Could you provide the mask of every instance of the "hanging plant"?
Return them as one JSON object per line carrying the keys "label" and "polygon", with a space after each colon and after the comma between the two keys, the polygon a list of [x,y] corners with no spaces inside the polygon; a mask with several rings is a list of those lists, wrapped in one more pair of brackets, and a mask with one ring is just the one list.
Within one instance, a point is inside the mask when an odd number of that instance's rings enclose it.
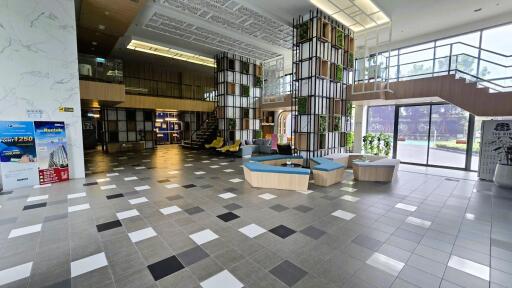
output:
{"label": "hanging plant", "polygon": [[336,81],[342,81],[343,79],[343,66],[341,65],[336,65]]}
{"label": "hanging plant", "polygon": [[250,95],[250,87],[247,85],[242,85],[242,96],[245,97],[249,97]]}
{"label": "hanging plant", "polygon": [[229,130],[235,130],[236,128],[236,120],[232,118],[229,118],[228,121],[228,126]]}
{"label": "hanging plant", "polygon": [[348,132],[346,135],[346,148],[349,150],[347,151],[352,151],[354,140],[354,132]]}
{"label": "hanging plant", "polygon": [[320,115],[319,118],[319,133],[322,134],[326,133],[327,129],[327,116],[325,115]]}
{"label": "hanging plant", "polygon": [[342,119],[340,115],[335,115],[333,118],[333,130],[334,132],[338,132],[341,131],[341,119]]}
{"label": "hanging plant", "polygon": [[255,81],[255,86],[259,88],[262,87],[263,83],[263,81],[262,77],[258,76],[256,76]]}
{"label": "hanging plant", "polygon": [[349,52],[348,55],[348,61],[347,65],[349,68],[353,68],[354,56],[353,52]]}
{"label": "hanging plant", "polygon": [[297,98],[297,110],[298,114],[306,114],[307,112],[307,103],[308,99],[306,96],[302,96]]}
{"label": "hanging plant", "polygon": [[298,42],[304,41],[310,38],[310,21],[306,21],[306,22],[299,24],[296,26],[297,30],[297,38]]}
{"label": "hanging plant", "polygon": [[262,131],[260,130],[254,130],[254,137],[252,138],[257,139],[261,139],[262,137]]}
{"label": "hanging plant", "polygon": [[335,42],[338,47],[343,48],[344,48],[344,34],[342,30],[338,29],[336,29],[336,40]]}

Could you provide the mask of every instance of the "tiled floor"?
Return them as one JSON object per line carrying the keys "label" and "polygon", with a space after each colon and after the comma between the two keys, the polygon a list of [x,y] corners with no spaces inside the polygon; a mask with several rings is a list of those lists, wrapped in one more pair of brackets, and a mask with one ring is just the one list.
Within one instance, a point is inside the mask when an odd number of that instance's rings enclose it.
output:
{"label": "tiled floor", "polygon": [[327,188],[310,184],[308,191],[292,191],[251,188],[244,180],[241,162],[169,146],[143,153],[106,156],[96,152],[87,154],[88,178],[54,185],[0,192],[0,287],[115,287],[119,288],[176,287],[232,288],[243,287],[512,287],[512,191],[500,190],[490,183],[457,178],[449,171],[444,177],[441,170],[436,170],[436,175],[428,175],[406,168],[392,184],[352,182],[351,172],[347,171],[344,182]]}

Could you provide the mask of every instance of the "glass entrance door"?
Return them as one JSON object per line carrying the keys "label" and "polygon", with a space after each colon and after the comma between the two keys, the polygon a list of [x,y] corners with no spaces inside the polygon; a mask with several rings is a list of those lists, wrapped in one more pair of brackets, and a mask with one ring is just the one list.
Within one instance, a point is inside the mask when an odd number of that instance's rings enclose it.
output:
{"label": "glass entrance door", "polygon": [[422,105],[420,106],[404,106],[398,107],[398,132],[396,136],[397,154],[396,158],[404,162],[427,165],[429,135],[430,113],[431,105]]}

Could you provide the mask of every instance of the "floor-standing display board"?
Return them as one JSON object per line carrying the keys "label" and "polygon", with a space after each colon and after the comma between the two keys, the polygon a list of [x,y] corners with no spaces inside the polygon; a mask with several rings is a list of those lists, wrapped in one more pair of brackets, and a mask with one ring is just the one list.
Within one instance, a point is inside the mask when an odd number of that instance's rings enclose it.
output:
{"label": "floor-standing display board", "polygon": [[482,121],[481,134],[481,139],[479,165],[478,175],[480,179],[488,180],[492,181],[495,172],[496,166],[499,161],[503,161],[506,156],[506,150],[508,149],[512,150],[512,120],[487,120]]}
{"label": "floor-standing display board", "polygon": [[38,158],[38,170],[39,182],[41,185],[69,180],[69,170],[65,126],[64,122],[35,121],[34,125],[36,141],[36,147]]}
{"label": "floor-standing display board", "polygon": [[0,121],[0,170],[2,190],[10,190],[21,187],[39,184],[46,184],[69,180],[69,170],[66,135],[64,122],[42,121]]}
{"label": "floor-standing display board", "polygon": [[34,126],[33,122],[25,121],[0,121],[0,166],[1,182],[3,190],[9,190],[25,186],[29,186],[38,184],[37,169],[37,162],[34,132]]}

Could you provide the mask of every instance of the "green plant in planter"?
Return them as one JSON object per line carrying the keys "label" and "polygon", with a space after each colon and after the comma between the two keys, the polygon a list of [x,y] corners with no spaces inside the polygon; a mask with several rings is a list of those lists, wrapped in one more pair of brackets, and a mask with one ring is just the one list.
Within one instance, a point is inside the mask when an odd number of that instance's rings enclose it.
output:
{"label": "green plant in planter", "polygon": [[325,115],[320,115],[319,118],[319,133],[322,134],[326,133],[327,131],[327,116]]}
{"label": "green plant in planter", "polygon": [[232,118],[229,118],[228,121],[228,126],[229,130],[235,130],[236,128],[236,120]]}
{"label": "green plant in planter", "polygon": [[376,155],[376,147],[375,143],[376,137],[371,133],[369,133],[364,136],[363,137],[363,148],[365,153],[369,154]]}
{"label": "green plant in planter", "polygon": [[338,47],[343,48],[344,46],[344,34],[342,30],[338,29],[336,29],[336,40],[335,42]]}
{"label": "green plant in planter", "polygon": [[245,97],[249,97],[250,95],[250,87],[247,85],[242,85],[242,96]]}
{"label": "green plant in planter", "polygon": [[342,81],[343,79],[343,66],[341,65],[336,65],[336,81]]}
{"label": "green plant in planter", "polygon": [[340,115],[335,115],[333,118],[333,130],[334,132],[338,132],[341,131],[341,119],[342,119]]}
{"label": "green plant in planter", "polygon": [[375,150],[375,155],[382,155],[383,153],[383,145],[381,145],[381,143],[384,139],[384,135],[382,132],[378,134],[375,139],[375,147],[374,152]]}
{"label": "green plant in planter", "polygon": [[255,86],[258,87],[262,87],[263,83],[263,81],[262,77],[258,76],[256,76],[255,81]]}
{"label": "green plant in planter", "polygon": [[347,108],[346,115],[349,119],[350,118],[352,117],[353,103],[350,101],[345,102],[347,103]]}
{"label": "green plant in planter", "polygon": [[246,62],[242,62],[242,68],[241,66],[242,73],[249,74],[250,66],[250,64]]}
{"label": "green plant in planter", "polygon": [[298,114],[306,114],[307,112],[307,105],[308,99],[306,96],[302,96],[297,98],[297,110]]}
{"label": "green plant in planter", "polygon": [[352,151],[354,140],[354,132],[348,132],[346,135],[346,148],[349,150],[347,151]]}
{"label": "green plant in planter", "polygon": [[306,21],[306,22],[299,24],[295,27],[297,27],[297,37],[298,42],[300,42],[306,40],[310,38],[310,21]]}
{"label": "green plant in planter", "polygon": [[381,138],[383,142],[383,147],[384,151],[383,152],[386,157],[390,157],[391,153],[391,148],[392,142],[391,136],[387,134],[384,134],[380,133],[382,134]]}
{"label": "green plant in planter", "polygon": [[348,61],[347,65],[349,68],[353,68],[354,56],[353,52],[349,52],[348,55]]}
{"label": "green plant in planter", "polygon": [[254,130],[254,137],[252,138],[257,139],[261,139],[262,137],[262,131],[260,130]]}

